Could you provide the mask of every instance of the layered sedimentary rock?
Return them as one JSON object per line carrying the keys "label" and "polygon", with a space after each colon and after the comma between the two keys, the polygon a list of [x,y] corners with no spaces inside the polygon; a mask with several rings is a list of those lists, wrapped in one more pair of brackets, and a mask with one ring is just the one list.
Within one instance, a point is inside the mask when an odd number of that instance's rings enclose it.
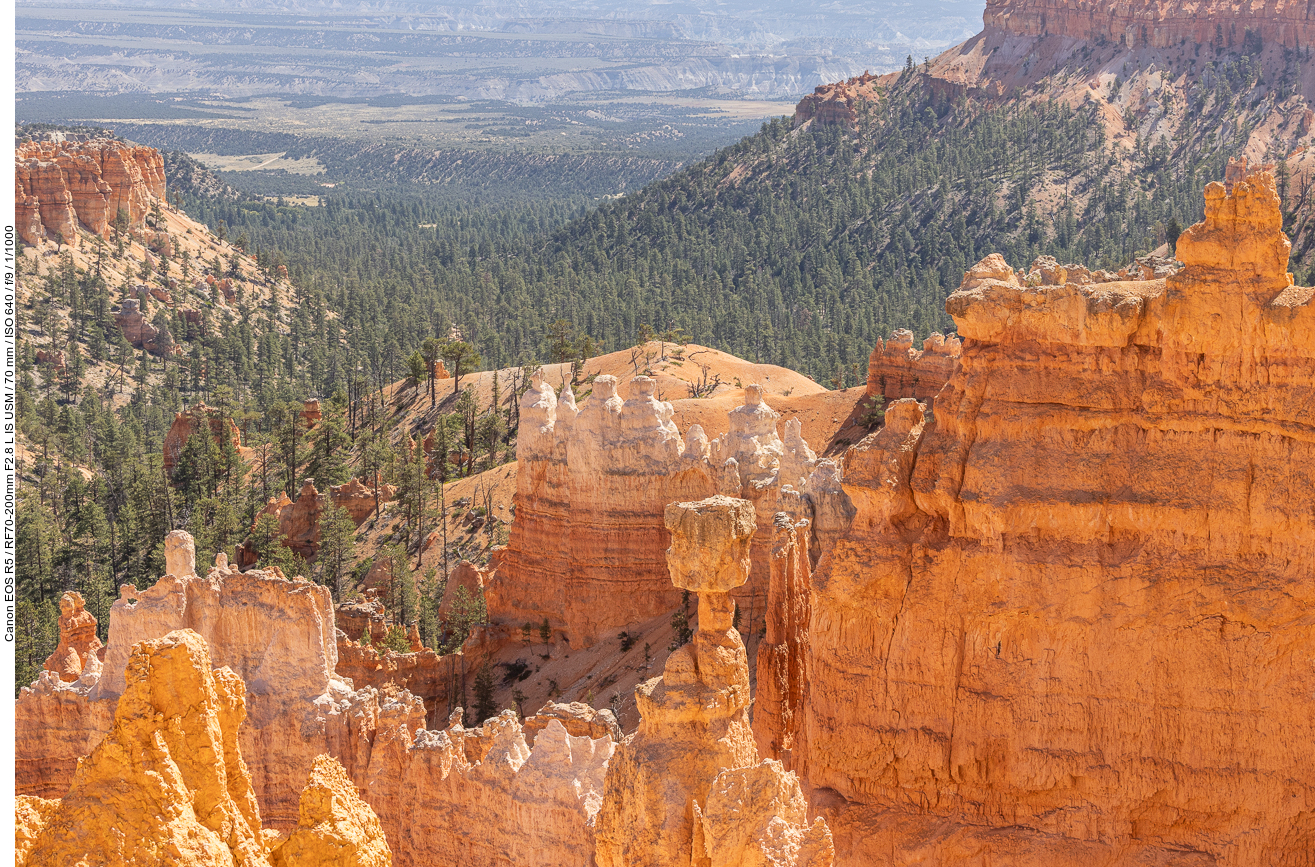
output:
{"label": "layered sedimentary rock", "polygon": [[[165,552],[169,573],[145,592],[126,585],[111,610],[108,648],[104,667],[88,665],[75,683],[65,683],[49,671],[23,691],[16,705],[16,775],[19,794],[58,798],[68,791],[79,757],[91,754],[112,730],[116,705],[129,690],[132,645],[190,627],[209,643],[211,664],[229,666],[245,683],[246,720],[238,736],[264,826],[295,833],[302,815],[299,794],[319,755],[333,755],[378,816],[399,867],[435,863],[497,865],[586,863],[593,848],[593,817],[600,801],[603,769],[612,752],[612,736],[570,737],[560,717],[538,727],[531,752],[514,720],[467,731],[454,721],[447,730],[427,731],[425,702],[395,685],[354,688],[337,676],[337,633],[328,589],[300,580],[287,580],[272,572],[236,572],[222,555],[204,577],[196,575],[193,544],[186,533],[166,538]],[[24,828],[41,824],[41,804],[29,802]],[[474,665],[480,663],[478,641],[472,639]]]}
{"label": "layered sedimentary rock", "polygon": [[1132,48],[1148,46],[1165,49],[1182,43],[1241,47],[1249,32],[1255,34],[1266,43],[1278,43],[1290,49],[1315,42],[1315,15],[1308,3],[1297,0],[1259,0],[1253,3],[1230,0],[1077,0],[988,0],[983,18],[986,26],[1021,36],[1056,36],[1092,41],[1114,41]]}
{"label": "layered sedimentary rock", "polygon": [[623,736],[615,716],[610,709],[598,710],[587,704],[580,702],[559,703],[550,701],[534,714],[523,721],[523,732],[527,742],[533,745],[536,734],[555,720],[561,723],[571,736],[595,739],[607,737],[619,742]]}
{"label": "layered sedimentary rock", "polygon": [[486,593],[491,618],[505,624],[539,623],[545,617],[573,643],[590,645],[608,632],[676,609],[681,596],[671,587],[661,556],[671,538],[662,521],[666,504],[721,493],[754,501],[760,523],[750,580],[734,592],[738,603],[758,619],[765,606],[770,561],[772,516],[783,508],[809,518],[813,507],[808,488],[818,460],[801,435],[797,420],[786,421],[783,439],[778,430],[781,415],[764,403],[759,385],[746,387],[745,405],[730,412],[728,432],[710,442],[699,425],[692,425],[682,439],[671,420],[672,405],[654,399],[654,380],[640,375],[631,382],[631,397],[624,402],[615,393],[615,377],[598,376],[591,396],[578,407],[568,384],[559,401],[551,386],[537,376],[522,399],[518,453],[516,515],[508,547],[496,555]]}
{"label": "layered sedimentary rock", "polygon": [[446,621],[456,614],[459,606],[468,606],[483,597],[486,585],[490,582],[490,571],[480,567],[468,560],[461,560],[453,568],[449,576],[436,613],[440,621]]}
{"label": "layered sedimentary rock", "polygon": [[163,463],[166,471],[171,477],[190,435],[205,428],[220,448],[229,443],[242,461],[248,460],[251,450],[243,446],[239,429],[231,418],[225,418],[219,411],[202,403],[177,414],[166,435],[163,446]]}
{"label": "layered sedimentary rock", "polygon": [[30,142],[19,145],[15,152],[16,168],[16,201],[20,234],[26,243],[36,244],[48,237],[76,246],[79,224],[94,234],[109,237],[109,228],[121,208],[126,212],[131,225],[140,225],[155,200],[165,200],[165,185],[162,156],[154,148],[136,147],[112,140],[95,140],[84,142]]}
{"label": "layered sedimentary rock", "polygon": [[58,645],[44,664],[44,670],[53,673],[64,682],[73,682],[79,679],[87,665],[99,666],[98,652],[103,648],[97,634],[97,619],[86,609],[82,595],[75,590],[63,593],[59,601],[60,615],[58,620],[59,636]]}
{"label": "layered sedimentary rock", "polygon": [[401,653],[371,645],[368,641],[360,643],[339,633],[337,645],[338,655],[337,674],[350,680],[355,688],[371,687],[382,692],[389,689],[402,689],[421,699],[424,704],[426,719],[433,719],[439,705],[445,703],[454,689],[453,679],[462,672],[452,661],[439,656],[434,650],[421,647],[413,649],[411,653]]}
{"label": "layered sedimentary rock", "polygon": [[[663,674],[640,685],[635,693],[642,723],[622,744],[608,768],[605,793],[597,821],[597,863],[602,867],[624,867],[752,864],[831,865],[831,840],[824,822],[808,827],[798,781],[775,764],[757,773],[758,757],[748,719],[749,671],[743,642],[734,626],[730,591],[748,580],[751,564],[750,549],[755,529],[755,509],[750,501],[717,495],[698,502],[672,503],[664,512],[672,540],[667,559],[673,584],[699,595],[699,629],[691,643],[679,647],[668,657]],[[769,790],[759,789],[765,780],[771,778]]]}
{"label": "layered sedimentary rock", "polygon": [[228,669],[213,670],[204,640],[185,629],[135,646],[127,667],[127,685],[115,711],[113,729],[78,767],[69,789],[46,820],[25,858],[27,867],[95,862],[104,865],[243,865],[249,867],[268,865],[257,804],[238,744],[238,731],[246,714],[242,682]]}
{"label": "layered sedimentary rock", "polygon": [[279,867],[391,867],[392,857],[377,816],[358,796],[354,785],[339,762],[326,754],[316,758],[309,778],[300,796],[297,829],[272,852],[271,865]]}
{"label": "layered sedimentary rock", "polygon": [[913,349],[913,333],[905,329],[897,329],[885,341],[879,340],[869,357],[866,391],[868,397],[880,395],[887,401],[908,398],[926,400],[935,396],[949,379],[957,367],[962,347],[960,338],[934,333],[925,339],[921,350]]}
{"label": "layered sedimentary rock", "polygon": [[1176,249],[1184,270],[1152,281],[1028,286],[1000,261],[983,262],[946,304],[964,339],[961,367],[935,401],[933,423],[912,400],[890,406],[885,427],[846,454],[843,484],[857,511],[851,531],[821,563],[813,582],[803,768],[835,832],[844,863],[912,864],[969,857],[994,863],[1302,864],[1315,849],[1315,676],[1302,661],[1315,653],[1310,577],[1315,561],[1315,290],[1292,286],[1274,181],[1264,175],[1206,190],[1205,220],[1182,234]]}
{"label": "layered sedimentary rock", "polygon": [[564,631],[571,643],[590,645],[612,628],[640,621],[677,607],[680,595],[667,580],[663,555],[668,537],[661,521],[662,510],[670,502],[706,496],[715,490],[704,454],[690,453],[672,421],[672,404],[655,400],[652,379],[638,376],[631,385],[631,399],[624,401],[616,394],[616,378],[600,375],[593,384],[593,393],[578,409],[569,385],[559,401],[551,386],[537,376],[521,401],[516,510],[509,544],[496,563],[497,575],[486,590],[490,614],[515,625],[548,619],[552,629]]}

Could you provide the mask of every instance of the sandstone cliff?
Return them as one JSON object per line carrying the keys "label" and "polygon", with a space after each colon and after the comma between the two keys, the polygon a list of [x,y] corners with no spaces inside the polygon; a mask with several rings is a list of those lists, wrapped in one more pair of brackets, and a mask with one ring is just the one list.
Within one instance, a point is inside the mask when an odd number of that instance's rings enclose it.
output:
{"label": "sandstone cliff", "polygon": [[392,857],[377,816],[358,796],[354,786],[339,762],[326,755],[317,757],[306,785],[300,795],[298,828],[272,852],[271,864],[277,867],[392,867]]}
{"label": "sandstone cliff", "polygon": [[141,224],[154,201],[166,198],[163,159],[156,149],[128,145],[122,142],[107,139],[82,142],[31,142],[20,144],[15,151],[18,225],[23,242],[34,245],[49,237],[76,247],[79,227],[108,239],[111,225],[122,208],[133,227]]}
{"label": "sandstone cliff", "polygon": [[578,407],[569,386],[559,401],[551,386],[538,377],[522,399],[517,451],[517,510],[509,545],[496,562],[497,576],[487,588],[489,611],[517,626],[547,617],[554,630],[563,630],[573,643],[592,644],[607,630],[646,619],[677,607],[680,596],[667,579],[663,554],[668,540],[660,516],[667,503],[709,495],[714,489],[707,463],[688,451],[671,418],[671,404],[655,400],[651,380],[641,376],[632,382],[632,397],[624,402],[616,393],[616,378],[604,375],[595,379],[592,395]]}
{"label": "sandstone cliff", "polygon": [[813,581],[801,766],[835,833],[841,863],[944,863],[967,857],[995,863],[1304,863],[1315,847],[1311,672],[1296,662],[1314,652],[1309,577],[1315,567],[1315,291],[1292,285],[1274,180],[1262,174],[1233,185],[1207,187],[1205,219],[1178,239],[1183,270],[1158,280],[1028,286],[996,256],[975,267],[946,305],[964,339],[961,363],[927,418],[924,405],[907,399],[888,408],[885,427],[846,454],[843,485],[857,511],[851,529],[822,560]]}
{"label": "sandstone cliff", "polygon": [[1145,47],[1169,48],[1184,42],[1207,45],[1219,42],[1228,46],[1239,46],[1252,33],[1267,43],[1277,43],[1288,48],[1310,45],[1315,38],[1315,15],[1308,3],[1293,0],[1259,0],[1253,3],[1230,0],[1114,0],[987,0],[983,18],[986,26],[1021,36],[1056,36],[1082,40],[1124,43],[1130,48]]}
{"label": "sandstone cliff", "polygon": [[813,509],[807,486],[818,461],[796,421],[786,422],[784,439],[777,430],[781,415],[765,403],[761,386],[747,385],[744,405],[728,413],[729,430],[710,442],[700,425],[692,425],[682,438],[672,419],[672,404],[654,399],[654,380],[640,375],[632,380],[629,401],[615,395],[615,378],[605,374],[594,381],[592,394],[578,406],[568,385],[559,399],[551,386],[538,376],[522,399],[517,451],[516,517],[507,548],[496,555],[486,592],[491,618],[514,627],[547,619],[574,644],[588,646],[610,631],[675,610],[681,595],[671,586],[662,556],[671,538],[662,520],[666,504],[722,493],[752,500],[758,515],[759,536],[753,547],[751,581],[734,592],[742,608],[761,623],[766,601],[773,515],[780,509],[793,509],[809,519]]}

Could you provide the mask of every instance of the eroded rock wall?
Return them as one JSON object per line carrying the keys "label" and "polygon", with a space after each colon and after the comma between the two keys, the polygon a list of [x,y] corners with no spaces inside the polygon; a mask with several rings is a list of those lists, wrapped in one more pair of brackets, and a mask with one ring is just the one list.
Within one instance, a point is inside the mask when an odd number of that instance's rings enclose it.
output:
{"label": "eroded rock wall", "polygon": [[1274,180],[1261,174],[1233,187],[1208,186],[1205,221],[1184,232],[1176,250],[1185,268],[1166,279],[1058,286],[1025,286],[1000,259],[977,266],[946,305],[964,339],[961,366],[935,402],[933,421],[915,401],[898,401],[887,410],[886,426],[846,454],[843,485],[857,511],[850,531],[821,562],[813,583],[803,765],[816,802],[830,818],[842,863],[919,863],[968,856],[1003,863],[1305,863],[1314,849],[1315,673],[1299,662],[1315,650],[1315,291],[1291,285]]}
{"label": "eroded rock wall", "polygon": [[988,0],[983,18],[985,25],[1017,36],[1058,36],[1091,41],[1112,41],[1126,44],[1129,48],[1144,47],[1168,48],[1183,42],[1239,48],[1250,31],[1268,43],[1276,42],[1288,48],[1310,45],[1315,38],[1315,13],[1308,3],[1297,0],[1185,0]]}
{"label": "eroded rock wall", "polygon": [[[196,573],[192,538],[178,531],[165,539],[168,574],[145,592],[125,586],[111,610],[108,648],[103,668],[93,653],[76,681],[66,682],[49,670],[23,691],[16,705],[16,766],[19,795],[63,798],[75,778],[78,759],[93,753],[114,730],[115,709],[131,688],[133,647],[188,628],[209,644],[209,664],[227,666],[240,681],[246,716],[237,736],[264,827],[293,833],[303,857],[328,840],[358,836],[361,827],[321,828],[336,808],[322,803],[309,814],[302,792],[308,778],[323,797],[340,798],[324,772],[316,776],[317,756],[332,755],[376,814],[400,867],[436,863],[496,865],[587,863],[593,848],[593,819],[601,797],[602,775],[615,741],[610,726],[600,732],[593,718],[561,705],[533,724],[532,751],[517,721],[505,717],[467,731],[454,720],[447,729],[427,730],[425,701],[397,686],[409,673],[395,670],[381,688],[343,682],[337,672],[337,631],[327,589],[302,580],[286,580],[274,571],[237,572],[220,556],[203,578]],[[27,802],[24,821],[37,833],[46,811],[42,802]],[[419,654],[391,655],[393,663],[423,656]],[[285,864],[300,863],[289,852]],[[387,667],[390,654],[375,663]]]}
{"label": "eroded rock wall", "polygon": [[957,368],[962,346],[960,339],[954,336],[947,338],[942,334],[934,333],[924,340],[922,350],[914,349],[913,333],[905,329],[897,329],[885,341],[879,339],[869,358],[866,393],[868,397],[881,395],[887,402],[908,397],[924,400],[935,397]]}
{"label": "eroded rock wall", "polygon": [[588,646],[613,631],[676,609],[682,595],[671,586],[663,556],[671,538],[662,520],[666,505],[719,493],[753,501],[759,521],[749,582],[734,591],[735,600],[761,624],[765,607],[771,555],[771,520],[778,510],[794,511],[804,520],[812,516],[811,479],[819,461],[802,437],[798,420],[787,420],[779,432],[781,415],[763,402],[759,386],[746,387],[745,404],[729,413],[730,431],[710,442],[699,425],[692,425],[682,438],[672,421],[672,405],[654,398],[654,380],[641,376],[631,381],[631,397],[623,402],[610,375],[595,380],[592,394],[578,407],[569,385],[558,400],[552,386],[537,378],[522,399],[517,472],[516,516],[507,548],[496,554],[486,593],[491,618],[513,626],[547,620],[573,643]]}
{"label": "eroded rock wall", "polygon": [[117,141],[105,139],[82,142],[31,142],[20,144],[16,149],[16,197],[20,233],[25,243],[36,244],[48,236],[76,246],[78,226],[106,238],[120,209],[126,211],[131,226],[141,225],[154,200],[165,200],[163,157],[153,148],[133,146]]}
{"label": "eroded rock wall", "polygon": [[564,631],[573,644],[591,645],[612,630],[675,609],[681,597],[668,581],[664,554],[669,538],[660,518],[667,503],[706,496],[715,490],[704,455],[686,455],[686,447],[672,420],[672,404],[655,400],[652,379],[636,377],[629,401],[619,398],[613,376],[599,376],[593,385],[593,393],[578,409],[569,387],[559,402],[550,384],[538,379],[522,400],[515,517],[508,546],[496,562],[496,575],[486,589],[490,615],[516,625],[548,619],[552,629]]}

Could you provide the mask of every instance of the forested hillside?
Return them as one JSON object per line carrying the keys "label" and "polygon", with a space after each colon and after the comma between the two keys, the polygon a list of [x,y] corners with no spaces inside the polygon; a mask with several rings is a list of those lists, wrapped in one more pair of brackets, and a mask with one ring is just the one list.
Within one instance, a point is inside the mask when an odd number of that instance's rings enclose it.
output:
{"label": "forested hillside", "polygon": [[793,367],[824,381],[866,357],[875,339],[900,326],[922,333],[950,326],[942,305],[969,265],[993,251],[1022,266],[1040,254],[1116,269],[1199,218],[1200,189],[1223,174],[1227,149],[1114,146],[1096,105],[1071,108],[1055,103],[946,102],[934,99],[923,75],[911,69],[878,101],[862,105],[856,129],[814,123],[795,130],[783,119],[689,169],[583,214],[569,206],[532,203],[494,210],[477,205],[429,204],[419,190],[413,197],[324,196],[326,207],[307,209],[256,203],[185,201],[203,219],[249,235],[255,248],[284,256],[296,282],[323,296],[352,340],[335,351],[376,359],[396,379],[402,359],[425,338],[458,323],[489,363],[503,365],[542,356],[548,323],[565,318],[611,349],[630,344],[642,325],[685,331],[692,339],[748,358]]}

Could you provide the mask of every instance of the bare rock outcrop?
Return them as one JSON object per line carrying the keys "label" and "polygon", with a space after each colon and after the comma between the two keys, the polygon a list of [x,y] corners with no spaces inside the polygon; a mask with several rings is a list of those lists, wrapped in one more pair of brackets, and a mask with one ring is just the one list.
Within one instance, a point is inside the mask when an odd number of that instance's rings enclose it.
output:
{"label": "bare rock outcrop", "polygon": [[852,128],[857,126],[860,103],[876,99],[879,78],[868,72],[841,82],[817,86],[812,94],[805,96],[797,105],[793,122],[796,127],[812,120],[822,124],[837,124]]}
{"label": "bare rock outcrop", "polygon": [[527,744],[514,711],[506,711],[473,730],[463,729],[457,719],[445,731],[388,729],[385,737],[377,737],[370,766],[367,799],[391,817],[393,829],[388,833],[399,865],[460,864],[472,867],[552,867],[589,863],[594,849],[594,823],[601,801],[606,769],[615,747],[611,737],[572,736],[556,718],[536,734],[532,750]]}
{"label": "bare rock outcrop", "polygon": [[317,758],[302,796],[299,828],[284,842],[263,832],[255,790],[239,745],[239,730],[247,716],[244,682],[227,667],[214,669],[205,640],[187,628],[135,645],[127,667],[126,688],[118,700],[111,731],[78,766],[68,791],[59,802],[20,796],[17,813],[18,864],[30,867],[93,863],[110,866],[219,865],[254,867],[337,864],[364,867],[391,867],[391,857],[377,816],[359,797],[339,762],[325,755]]}
{"label": "bare rock outcrop", "polygon": [[339,762],[326,754],[316,758],[299,803],[298,826],[272,853],[271,862],[274,867],[392,867],[392,857],[378,818],[372,809],[360,799],[354,785]]}
{"label": "bare rock outcrop", "polygon": [[904,398],[926,400],[935,396],[952,376],[957,367],[962,348],[960,339],[955,336],[946,337],[936,332],[925,339],[921,350],[913,348],[913,333],[905,329],[897,329],[885,341],[879,339],[869,358],[866,397],[881,395],[887,402]]}
{"label": "bare rock outcrop", "polygon": [[996,256],[973,269],[946,305],[964,339],[961,364],[935,402],[933,421],[912,400],[891,405],[883,428],[846,454],[843,485],[857,511],[850,530],[820,562],[812,584],[803,751],[794,756],[830,823],[842,863],[901,865],[972,857],[994,863],[1207,863],[1226,866],[1303,862],[1315,848],[1309,805],[1315,803],[1315,680],[1308,668],[1287,663],[1314,653],[1309,582],[1315,561],[1315,290],[1292,285],[1274,180],[1263,174],[1206,189],[1205,220],[1184,232],[1176,248],[1184,269],[1160,279],[1028,286]]}
{"label": "bare rock outcrop", "polygon": [[712,783],[705,806],[694,805],[695,820],[692,867],[832,867],[835,853],[831,835],[823,818],[808,821],[807,804],[796,775],[785,771],[780,762],[768,758],[754,766],[723,770]]}
{"label": "bare rock outcrop", "polygon": [[166,434],[163,446],[163,461],[166,472],[172,475],[189,437],[204,428],[222,449],[226,444],[233,446],[239,459],[246,462],[252,450],[242,445],[241,433],[232,418],[225,418],[220,411],[201,403],[175,414],[175,418]]}
{"label": "bare rock outcrop", "polygon": [[36,244],[49,237],[76,247],[78,226],[106,238],[120,209],[125,210],[131,226],[140,226],[154,201],[166,199],[163,158],[154,148],[131,146],[115,140],[99,139],[82,142],[59,141],[26,142],[16,148],[16,199],[20,233],[25,243]]}
{"label": "bare rock outcrop", "polygon": [[44,664],[44,670],[53,673],[66,683],[79,680],[87,664],[99,667],[98,651],[103,647],[97,635],[97,619],[86,610],[83,598],[76,590],[63,593],[59,601],[60,615],[58,620],[59,636],[58,645]]}
{"label": "bare rock outcrop", "polygon": [[78,766],[69,789],[46,820],[24,859],[27,867],[95,862],[110,867],[114,865],[268,865],[257,804],[238,746],[238,730],[246,714],[241,680],[228,669],[213,671],[205,642],[195,633],[184,629],[136,646],[129,661],[127,686],[118,703],[111,732]]}
{"label": "bare rock outcrop", "polygon": [[[717,495],[701,501],[670,504],[664,516],[672,539],[668,560],[672,584],[699,594],[699,629],[692,642],[673,651],[661,675],[640,685],[635,694],[642,719],[638,731],[624,740],[608,769],[605,795],[598,817],[597,863],[602,867],[640,867],[644,865],[729,865],[738,863],[831,865],[830,833],[823,822],[808,827],[798,780],[774,763],[760,768],[748,717],[749,673],[743,642],[734,626],[730,591],[748,580],[756,511],[750,501]],[[763,783],[769,777],[770,791],[747,791]]]}
{"label": "bare rock outcrop", "polygon": [[[246,723],[236,730],[264,827],[295,834],[301,814],[299,794],[319,755],[333,755],[376,815],[400,867],[438,862],[499,866],[585,864],[594,848],[593,823],[601,798],[604,771],[615,744],[614,736],[573,736],[558,717],[537,731],[531,751],[513,717],[466,731],[456,718],[446,730],[427,730],[425,701],[392,683],[354,688],[336,673],[338,643],[330,595],[325,587],[259,570],[236,572],[223,557],[200,577],[190,537],[180,531],[165,540],[169,573],[144,592],[125,584],[111,609],[108,647],[104,668],[88,666],[76,682],[66,683],[49,671],[22,692],[16,706],[16,780],[19,794],[46,798],[64,796],[75,776],[78,758],[91,754],[113,732],[115,707],[131,688],[131,647],[189,627],[209,642],[210,664],[228,666],[245,684]],[[40,803],[27,810],[24,828],[41,825]],[[389,658],[404,660],[425,654],[394,654]]]}
{"label": "bare rock outcrop", "polygon": [[146,320],[140,301],[134,298],[124,299],[119,310],[114,315],[115,323],[127,341],[133,346],[158,354],[158,342],[161,331]]}
{"label": "bare rock outcrop", "polygon": [[554,720],[560,722],[570,735],[576,737],[587,737],[592,740],[607,737],[619,742],[622,738],[622,733],[615,716],[609,709],[598,710],[587,704],[580,702],[561,703],[549,701],[533,715],[526,718],[523,723],[523,731],[527,742],[532,746],[537,733],[545,728]]}
{"label": "bare rock outcrop", "polygon": [[811,564],[808,547],[809,532],[806,522],[795,523],[785,512],[774,515],[772,555],[765,634],[758,647],[756,663],[757,670],[753,725],[759,755],[783,761],[787,764],[800,732],[807,685],[804,669],[810,616]]}
{"label": "bare rock outcrop", "polygon": [[[314,479],[306,478],[303,482],[295,501],[282,490],[277,497],[271,497],[256,517],[256,522],[265,514],[276,516],[283,544],[301,557],[311,559],[319,551],[321,514],[332,506],[345,509],[358,527],[375,511],[376,501],[380,504],[389,500],[395,492],[395,487],[381,483],[378,492],[355,479],[343,485],[331,486],[327,492],[321,492],[315,487]],[[237,564],[245,569],[258,561],[257,553],[247,543],[237,549]]]}

